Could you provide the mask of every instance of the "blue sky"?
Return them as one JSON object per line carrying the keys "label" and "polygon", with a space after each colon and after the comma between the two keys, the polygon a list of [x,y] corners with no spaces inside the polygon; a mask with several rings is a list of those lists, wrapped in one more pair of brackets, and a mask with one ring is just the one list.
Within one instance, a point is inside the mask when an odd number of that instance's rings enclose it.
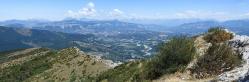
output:
{"label": "blue sky", "polygon": [[19,19],[41,19],[56,20],[60,20],[68,17],[77,18],[105,19],[182,19],[191,18],[208,19],[227,20],[232,19],[236,19],[249,18],[249,0],[0,0],[0,20]]}

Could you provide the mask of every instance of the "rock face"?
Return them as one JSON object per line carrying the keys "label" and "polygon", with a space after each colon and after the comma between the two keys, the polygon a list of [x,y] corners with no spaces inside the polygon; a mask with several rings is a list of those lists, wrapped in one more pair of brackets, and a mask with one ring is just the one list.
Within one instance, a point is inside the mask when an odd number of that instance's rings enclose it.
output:
{"label": "rock face", "polygon": [[243,60],[244,60],[242,65],[241,66],[234,69],[230,71],[222,73],[223,74],[219,75],[217,79],[220,81],[230,82],[231,81],[237,80],[242,82],[249,81],[249,37],[244,35],[240,36],[241,35],[235,35],[235,36],[231,41],[230,39],[229,44],[233,47],[236,52],[239,52]]}

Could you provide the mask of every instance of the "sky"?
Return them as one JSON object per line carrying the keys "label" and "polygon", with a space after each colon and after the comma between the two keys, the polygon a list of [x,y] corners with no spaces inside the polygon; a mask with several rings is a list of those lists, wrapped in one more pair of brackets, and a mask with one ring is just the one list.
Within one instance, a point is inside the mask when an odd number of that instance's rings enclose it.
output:
{"label": "sky", "polygon": [[228,20],[233,19],[249,19],[249,0],[0,0],[0,20],[21,19],[21,20],[34,19],[57,20],[61,20],[67,18],[84,18],[105,20],[108,19],[121,19],[119,20],[126,19],[189,19],[193,18],[202,19]]}

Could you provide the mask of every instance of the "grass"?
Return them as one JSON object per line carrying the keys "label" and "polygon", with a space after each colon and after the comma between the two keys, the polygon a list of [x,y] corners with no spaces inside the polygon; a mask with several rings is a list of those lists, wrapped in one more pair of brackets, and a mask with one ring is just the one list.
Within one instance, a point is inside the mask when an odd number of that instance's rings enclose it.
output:
{"label": "grass", "polygon": [[14,52],[23,50],[25,49],[15,49],[17,50],[12,50],[1,52],[0,53],[0,64],[5,62],[9,60],[8,58],[9,54]]}
{"label": "grass", "polygon": [[21,65],[16,65],[8,67],[7,68],[1,69],[0,74],[0,82],[18,82],[23,81],[28,78],[34,75],[41,73],[46,70],[50,68],[51,68],[52,65],[50,61],[49,63],[48,60],[50,60],[50,57],[54,56],[54,53],[52,52],[47,53],[46,55],[38,56],[35,58],[28,62],[26,62]]}
{"label": "grass", "polygon": [[75,71],[72,71],[70,75],[70,82],[75,82],[76,80],[76,76]]}
{"label": "grass", "polygon": [[135,81],[140,81],[138,80],[142,81],[143,79],[138,78],[138,76],[141,72],[140,69],[142,68],[139,68],[139,64],[143,62],[136,61],[138,62],[132,62],[126,63],[116,67],[113,69],[108,70],[108,71],[103,73],[99,76],[97,81],[104,81],[104,80],[108,82],[120,82],[133,81],[137,80]]}
{"label": "grass", "polygon": [[[41,81],[46,81],[44,82],[53,81],[65,81],[72,82],[79,81],[88,82],[90,81],[95,82],[95,78],[94,77],[103,71],[109,69],[104,63],[97,61],[93,60],[91,56],[79,53],[76,48],[68,48],[58,51],[54,51],[43,49],[36,49],[26,53],[21,53],[16,55],[11,56],[11,58],[7,58],[10,62],[18,60],[21,58],[32,55],[32,59],[28,59],[28,60],[22,63],[18,64],[14,64],[0,69],[0,82],[19,82],[26,81],[24,82]],[[37,54],[42,52],[48,52],[43,54]],[[36,54],[38,55],[33,55]]]}

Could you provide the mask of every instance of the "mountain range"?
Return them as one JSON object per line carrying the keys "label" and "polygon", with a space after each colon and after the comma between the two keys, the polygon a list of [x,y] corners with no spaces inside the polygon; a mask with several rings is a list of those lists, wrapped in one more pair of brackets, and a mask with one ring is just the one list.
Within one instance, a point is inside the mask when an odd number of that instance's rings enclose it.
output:
{"label": "mountain range", "polygon": [[148,31],[120,33],[113,35],[104,35],[94,34],[86,33],[88,34],[72,33],[60,32],[45,30],[28,28],[10,27],[5,27],[1,26],[0,29],[0,42],[1,46],[0,47],[0,51],[5,51],[18,49],[29,48],[38,47],[42,47],[54,49],[60,49],[69,47],[76,46],[87,53],[90,54],[103,56],[104,58],[111,59],[115,61],[126,61],[130,59],[138,59],[143,58],[149,56],[156,51],[155,50],[156,45],[165,40],[166,36],[159,36],[163,34],[161,34],[157,32]]}
{"label": "mountain range", "polygon": [[[42,21],[36,20],[11,20],[0,22],[1,27],[2,26],[15,27],[20,27],[37,29],[53,31],[71,33],[78,33],[82,34],[89,33],[95,34],[102,35],[105,33],[107,35],[114,35],[120,33],[132,32],[147,31],[155,31],[159,32],[176,33],[176,32],[181,33],[188,33],[190,34],[203,32],[207,30],[212,27],[214,27],[221,26],[231,30],[237,33],[244,34],[248,34],[247,31],[248,31],[247,27],[249,23],[249,19],[232,20],[222,21],[210,20],[190,19],[186,20],[184,19],[164,20],[155,20],[155,22],[161,22],[159,23],[140,23],[142,20],[139,22],[135,22],[139,20],[130,21],[124,22],[117,20],[93,20],[87,19],[89,20],[71,19],[64,19],[66,20],[56,21],[46,21],[40,20]],[[168,24],[175,24],[173,25],[166,25]],[[146,21],[148,20],[143,20]]]}
{"label": "mountain range", "polygon": [[[90,54],[103,56],[104,58],[111,59],[115,61],[129,61],[133,59],[138,59],[150,57],[151,55],[156,53],[156,46],[161,43],[165,41],[169,38],[176,35],[196,35],[200,34],[213,27],[217,27],[217,26],[226,28],[238,34],[249,35],[247,27],[249,23],[249,20],[244,19],[242,20],[233,20],[221,22],[210,20],[205,21],[203,20],[189,21],[181,22],[171,26],[167,26],[151,24],[140,24],[124,22],[116,20],[101,21],[99,20],[90,20],[64,19],[66,20],[56,21],[32,20],[12,20],[0,22],[0,33],[1,43],[0,51],[10,50],[23,48],[42,47],[50,48],[55,49],[60,49],[69,47],[76,46],[87,53]],[[179,20],[172,20],[172,22],[176,22]]]}
{"label": "mountain range", "polygon": [[210,28],[215,27],[223,27],[229,29],[234,32],[239,34],[248,35],[249,33],[248,34],[249,29],[248,31],[249,20],[245,19],[243,20],[233,20],[221,22],[215,21],[202,21],[190,23],[186,23],[178,26],[176,26],[172,28],[168,28],[165,30],[172,30],[173,32],[194,33],[199,33],[204,32]]}

